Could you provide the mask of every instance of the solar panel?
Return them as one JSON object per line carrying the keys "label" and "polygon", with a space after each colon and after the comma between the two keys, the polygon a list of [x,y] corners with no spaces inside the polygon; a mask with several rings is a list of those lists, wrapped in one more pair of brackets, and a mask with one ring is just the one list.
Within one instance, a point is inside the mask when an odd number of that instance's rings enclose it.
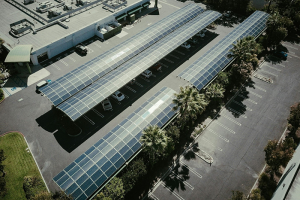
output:
{"label": "solar panel", "polygon": [[195,4],[189,4],[163,19],[122,43],[116,46],[110,50],[100,55],[81,66],[63,76],[55,81],[40,89],[41,92],[46,95],[49,100],[56,106],[58,105],[84,88],[101,77],[108,73],[150,46],[162,38],[198,15],[204,11],[203,9]]}
{"label": "solar panel", "polygon": [[178,29],[168,35],[135,57],[128,61],[112,72],[97,81],[88,87],[78,93],[58,106],[57,108],[61,110],[66,114],[74,121],[98,104],[117,90],[126,85],[130,81],[171,52],[184,42],[189,39],[222,15],[220,13],[213,11],[206,11]]}
{"label": "solar panel", "polygon": [[247,36],[252,36],[256,37],[260,35],[262,31],[266,28],[266,24],[269,14],[260,11],[256,11],[223,39],[192,64],[186,69],[178,75],[180,77],[188,81],[192,84],[199,90],[200,90],[208,83],[228,64],[234,59],[232,58],[228,58],[229,51],[237,41]]}
{"label": "solar panel", "polygon": [[142,145],[139,141],[143,131],[149,124],[161,127],[175,115],[175,111],[172,110],[174,106],[172,103],[173,95],[176,92],[170,88],[164,87],[147,101],[140,107],[106,135],[57,175],[52,179],[58,184],[60,188],[73,196],[74,200],[82,199],[86,199],[89,197],[100,187],[131,157],[140,149]]}

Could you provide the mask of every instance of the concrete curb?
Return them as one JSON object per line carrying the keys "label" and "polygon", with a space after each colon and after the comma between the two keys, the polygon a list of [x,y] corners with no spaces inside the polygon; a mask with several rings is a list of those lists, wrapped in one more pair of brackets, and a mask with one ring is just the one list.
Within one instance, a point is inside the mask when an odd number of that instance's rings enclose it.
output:
{"label": "concrete curb", "polygon": [[25,138],[24,134],[18,131],[11,131],[7,132],[1,135],[0,136],[1,137],[5,136],[7,134],[16,132],[17,133],[21,134],[23,137],[28,147],[28,149],[29,149],[32,156],[38,169],[43,180],[48,192],[50,193],[50,191],[42,174],[40,169],[34,156],[31,150],[26,138]]}

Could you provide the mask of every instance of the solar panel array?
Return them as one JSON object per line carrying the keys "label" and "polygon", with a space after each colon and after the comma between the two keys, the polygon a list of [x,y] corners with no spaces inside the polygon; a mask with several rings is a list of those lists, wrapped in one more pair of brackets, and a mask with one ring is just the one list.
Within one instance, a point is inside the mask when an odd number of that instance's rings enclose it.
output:
{"label": "solar panel array", "polygon": [[108,73],[147,48],[162,38],[198,15],[204,11],[203,9],[195,4],[188,4],[188,5],[170,15],[151,26],[117,46],[93,59],[81,66],[65,75],[48,85],[40,89],[41,92],[46,95],[51,102],[56,106],[58,105],[84,88],[101,77]]}
{"label": "solar panel array", "polygon": [[189,39],[222,15],[220,13],[213,11],[207,11],[205,12],[181,27],[165,37],[150,47],[115,70],[97,81],[90,86],[81,91],[58,106],[57,108],[61,110],[66,114],[74,121],[98,104],[117,90],[125,85],[137,76],[171,52],[184,42]]}
{"label": "solar panel array", "polygon": [[232,44],[243,38],[247,36],[252,36],[257,37],[266,27],[266,22],[269,16],[266,12],[256,11],[223,39],[192,64],[186,69],[178,75],[180,77],[188,81],[194,85],[199,91],[216,76],[233,58],[228,58],[229,51],[233,46]]}
{"label": "solar panel array", "polygon": [[58,184],[60,188],[73,196],[74,200],[86,199],[90,196],[100,187],[132,156],[140,149],[142,145],[139,141],[143,131],[149,124],[161,127],[173,117],[176,112],[172,110],[174,106],[172,103],[173,95],[176,92],[170,88],[164,87],[140,107],[106,135],[62,171],[52,179]]}

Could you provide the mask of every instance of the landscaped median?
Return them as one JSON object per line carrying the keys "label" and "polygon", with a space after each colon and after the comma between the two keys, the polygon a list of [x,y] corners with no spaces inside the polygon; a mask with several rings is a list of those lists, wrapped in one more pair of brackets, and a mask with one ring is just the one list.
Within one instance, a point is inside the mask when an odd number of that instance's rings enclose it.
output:
{"label": "landscaped median", "polygon": [[[41,176],[37,166],[26,142],[24,137],[21,133],[17,132],[11,132],[0,136],[0,149],[3,149],[5,158],[5,160],[3,161],[5,176],[4,176],[6,183],[7,192],[5,196],[0,197],[0,199],[5,200],[16,200],[14,199],[22,200],[26,200],[30,196],[43,191],[47,191],[46,186]],[[27,182],[25,183],[27,190],[26,194],[23,188],[24,178],[26,177]],[[31,186],[34,185],[34,187]]]}

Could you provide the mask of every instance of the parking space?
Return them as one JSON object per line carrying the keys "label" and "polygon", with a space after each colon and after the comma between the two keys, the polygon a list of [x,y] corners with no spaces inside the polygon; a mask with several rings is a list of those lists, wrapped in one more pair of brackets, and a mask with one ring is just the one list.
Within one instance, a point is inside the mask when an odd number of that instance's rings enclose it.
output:
{"label": "parking space", "polygon": [[[196,198],[201,199],[225,199],[229,198],[232,190],[238,190],[247,193],[253,185],[264,164],[264,158],[263,149],[269,139],[279,138],[285,126],[285,120],[287,119],[282,117],[285,112],[287,113],[290,104],[286,104],[286,99],[280,96],[286,96],[285,91],[289,92],[288,96],[292,94],[292,90],[283,88],[290,86],[289,78],[294,72],[297,61],[297,52],[285,61],[277,62],[264,62],[254,74],[259,74],[274,81],[271,83],[255,77],[240,90],[228,103],[224,108],[196,140],[195,143],[200,150],[206,152],[215,160],[211,165],[197,156],[197,151],[191,151],[187,149],[185,154],[181,156],[178,166],[173,169],[167,176],[156,185],[150,195],[155,199],[192,199]],[[173,174],[176,173],[181,166],[184,166],[187,170],[183,177],[175,179]],[[291,49],[298,48],[293,45]],[[286,106],[281,106],[284,101]]]}

